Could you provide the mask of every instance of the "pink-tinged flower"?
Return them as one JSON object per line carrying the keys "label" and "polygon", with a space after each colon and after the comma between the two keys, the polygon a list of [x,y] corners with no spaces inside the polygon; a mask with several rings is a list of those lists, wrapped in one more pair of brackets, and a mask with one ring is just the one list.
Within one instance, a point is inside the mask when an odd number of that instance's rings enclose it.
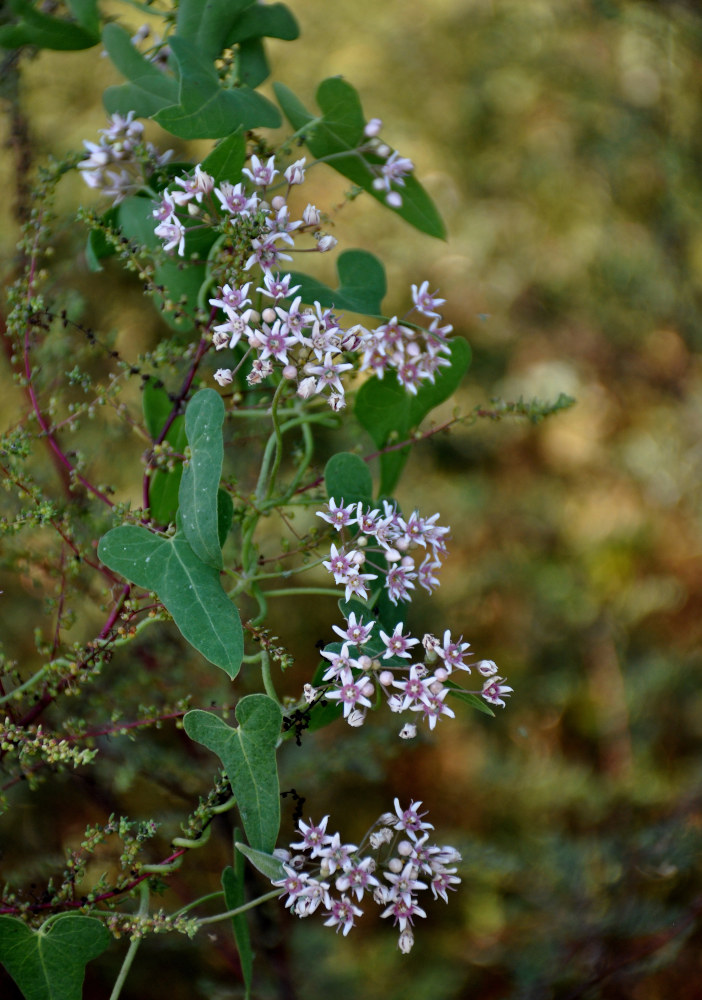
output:
{"label": "pink-tinged flower", "polygon": [[286,336],[281,328],[281,324],[280,320],[276,320],[270,328],[265,322],[262,327],[262,330],[258,332],[257,338],[261,343],[261,361],[270,357],[274,357],[284,364],[288,363],[287,351],[295,342],[295,338]]}
{"label": "pink-tinged flower", "polygon": [[348,575],[352,572],[357,571],[357,566],[350,556],[344,552],[343,548],[339,549],[332,543],[330,550],[330,558],[322,563],[326,570],[334,575],[334,583],[341,584],[346,582]]}
{"label": "pink-tinged flower", "polygon": [[436,900],[439,896],[448,904],[447,890],[452,889],[453,891],[455,885],[460,884],[461,880],[456,874],[456,869],[442,869],[436,872],[429,885]]}
{"label": "pink-tinged flower", "polygon": [[428,723],[430,729],[434,729],[437,721],[444,716],[455,718],[455,713],[447,706],[444,701],[448,693],[448,689],[444,688],[436,692],[431,691],[420,703],[411,706],[412,710],[419,711],[423,713],[425,719]]}
{"label": "pink-tinged flower", "polygon": [[[417,840],[417,835],[425,831],[434,829],[433,825],[423,821],[422,817],[427,814],[426,812],[420,813],[419,808],[423,802],[419,801],[417,802],[411,801],[409,806],[406,810],[402,810],[398,798],[394,798],[394,803],[396,818],[393,828],[407,832],[412,839]],[[391,814],[388,814],[394,819]]]}
{"label": "pink-tinged flower", "polygon": [[409,923],[411,925],[415,916],[426,917],[426,912],[414,901],[409,901],[402,898],[396,900],[382,912],[381,917],[393,916],[395,924],[399,926],[401,931],[406,930]]}
{"label": "pink-tinged flower", "polygon": [[417,870],[413,862],[409,861],[402,869],[401,873],[395,874],[388,872],[384,872],[384,878],[392,884],[391,895],[393,899],[402,899],[407,902],[411,902],[413,893],[417,891],[428,887],[426,883],[420,881],[416,878]]}
{"label": "pink-tinged flower", "polygon": [[191,176],[187,176],[175,179],[175,183],[183,188],[182,192],[175,191],[172,194],[173,199],[177,205],[183,205],[194,198],[198,203],[202,202],[204,196],[212,191],[214,187],[214,178],[202,170],[201,165],[198,164],[195,168],[194,172]]}
{"label": "pink-tinged flower", "polygon": [[248,309],[239,315],[231,309],[227,309],[229,319],[223,324],[218,325],[214,329],[215,334],[227,334],[229,337],[229,347],[233,348],[238,344],[242,337],[250,338],[255,333],[249,324],[249,320],[253,313],[253,309]]}
{"label": "pink-tinged flower", "polygon": [[514,689],[500,682],[505,679],[498,676],[494,676],[485,680],[481,694],[484,700],[490,704],[500,707],[505,707],[505,702],[502,698],[510,696]]}
{"label": "pink-tinged flower", "polygon": [[340,651],[336,653],[330,650],[325,650],[321,653],[322,657],[330,661],[330,665],[326,670],[323,676],[323,681],[330,681],[337,680],[344,671],[353,667],[358,667],[358,663],[356,659],[352,658],[349,653],[349,643],[344,643]]}
{"label": "pink-tinged flower", "polygon": [[335,888],[340,892],[345,892],[349,890],[356,895],[357,901],[361,900],[365,891],[369,891],[380,884],[372,873],[375,869],[375,860],[369,856],[359,861],[354,861],[344,868],[343,874],[338,877],[335,882]]}
{"label": "pink-tinged flower", "polygon": [[316,511],[316,516],[318,516],[332,525],[338,530],[340,530],[347,525],[356,523],[356,518],[354,515],[357,505],[351,504],[344,506],[342,497],[341,503],[337,505],[336,500],[332,497],[327,505],[327,512],[321,511]]}
{"label": "pink-tinged flower", "polygon": [[281,260],[292,260],[291,256],[282,252],[273,241],[277,238],[279,234],[270,234],[263,239],[254,238],[251,242],[253,252],[244,265],[244,270],[250,270],[256,263],[265,271],[270,271],[276,268]]}
{"label": "pink-tinged flower", "polygon": [[412,638],[410,634],[402,635],[403,623],[401,622],[395,626],[392,636],[388,636],[384,631],[380,630],[380,637],[386,648],[383,659],[387,659],[394,656],[405,659],[410,659],[411,655],[408,650],[419,643],[418,639]]}
{"label": "pink-tinged flower", "polygon": [[368,593],[366,581],[378,579],[376,574],[362,574],[358,572],[354,572],[349,574],[345,584],[345,600],[348,601],[355,595],[365,601],[368,597]]}
{"label": "pink-tinged flower", "polygon": [[242,173],[246,175],[255,185],[262,187],[266,187],[271,183],[278,172],[275,168],[275,157],[271,156],[268,160],[267,164],[263,164],[256,155],[252,155],[251,160],[251,168],[243,168]]}
{"label": "pink-tinged flower", "polygon": [[165,221],[161,223],[155,228],[154,232],[164,243],[164,250],[168,252],[176,247],[178,248],[178,255],[183,256],[186,230],[180,221],[176,217],[171,217],[170,221]]}
{"label": "pink-tinged flower", "polygon": [[290,186],[303,184],[305,177],[305,169],[306,158],[303,157],[288,166],[284,173],[285,178]]}
{"label": "pink-tinged flower", "polygon": [[284,863],[283,867],[286,874],[285,878],[271,882],[274,887],[279,887],[283,890],[280,895],[283,896],[287,894],[288,898],[285,904],[286,908],[294,905],[298,897],[306,892],[307,888],[307,880],[308,876],[304,873],[298,873],[293,868]]}
{"label": "pink-tinged flower", "polygon": [[401,680],[393,681],[393,686],[398,688],[403,693],[399,711],[404,711],[420,706],[431,693],[429,689],[430,681],[426,678],[427,671],[423,664],[413,664],[410,669],[408,676]]}
{"label": "pink-tinged flower", "polygon": [[457,642],[452,642],[450,630],[446,629],[444,633],[443,644],[436,651],[444,661],[445,666],[450,673],[453,668],[462,669],[470,672],[470,667],[464,663],[463,656],[466,651],[470,648],[470,643],[464,643],[462,635]]}
{"label": "pink-tinged flower", "polygon": [[248,195],[241,183],[234,185],[224,180],[219,186],[214,188],[214,193],[221,205],[223,210],[234,216],[247,217],[256,212],[259,200],[256,194]]}
{"label": "pink-tinged flower", "polygon": [[414,164],[409,158],[403,157],[395,150],[381,167],[381,173],[389,191],[391,182],[404,186],[404,177],[414,169]]}
{"label": "pink-tinged flower", "polygon": [[414,589],[414,583],[412,582],[416,577],[416,573],[412,572],[414,563],[411,557],[405,557],[402,561],[400,565],[395,565],[390,568],[387,574],[386,581],[386,586],[389,598],[393,604],[397,604],[398,600],[405,602],[411,600],[409,590]]}
{"label": "pink-tinged flower", "polygon": [[382,128],[382,120],[378,118],[371,118],[364,127],[364,135],[369,138],[377,137]]}
{"label": "pink-tinged flower", "polygon": [[477,667],[478,671],[485,677],[493,677],[498,671],[497,664],[493,661],[484,659],[478,662]]}
{"label": "pink-tinged flower", "polygon": [[322,847],[318,853],[322,859],[321,869],[325,876],[333,874],[336,870],[343,871],[353,864],[352,858],[356,853],[358,849],[356,845],[352,844],[342,844],[339,833],[337,832],[331,836],[328,844]]}
{"label": "pink-tinged flower", "polygon": [[418,311],[426,316],[431,317],[440,318],[440,314],[437,310],[437,307],[445,303],[446,300],[437,297],[436,293],[429,293],[429,282],[425,281],[419,286],[413,284],[411,288],[413,301]]}
{"label": "pink-tinged flower", "polygon": [[440,586],[440,581],[435,575],[435,571],[440,569],[441,564],[437,561],[433,560],[431,556],[427,555],[420,565],[418,571],[418,583],[429,593],[431,593]]}
{"label": "pink-tinged flower", "polygon": [[370,638],[375,625],[374,620],[364,625],[362,616],[357,622],[355,612],[351,612],[347,621],[345,630],[335,624],[332,628],[342,639],[356,646],[363,646]]}
{"label": "pink-tinged flower", "polygon": [[247,297],[251,282],[247,282],[241,288],[233,287],[228,284],[226,284],[216,290],[218,297],[208,299],[210,305],[219,306],[227,312],[231,311],[236,312],[251,304],[251,300]]}
{"label": "pink-tinged flower", "polygon": [[327,697],[333,700],[338,700],[343,706],[345,719],[353,709],[358,705],[370,708],[372,703],[364,693],[366,682],[364,678],[359,682],[355,682],[352,672],[349,668],[345,668],[340,674],[337,681],[341,686],[337,689],[328,692]]}
{"label": "pink-tinged flower", "polygon": [[160,222],[171,221],[171,217],[175,215],[176,206],[170,193],[166,191],[162,196],[162,200],[152,212],[152,216]]}
{"label": "pink-tinged flower", "polygon": [[292,296],[299,290],[301,286],[295,286],[290,289],[291,274],[286,274],[281,278],[279,274],[274,275],[270,272],[265,272],[263,280],[264,286],[256,289],[275,301]]}
{"label": "pink-tinged flower", "polygon": [[330,917],[324,922],[325,926],[335,926],[337,932],[341,928],[345,937],[354,925],[354,918],[362,915],[363,911],[352,903],[346,896],[342,896],[340,900],[330,900],[327,907],[330,912]]}
{"label": "pink-tinged flower", "polygon": [[305,369],[307,374],[316,376],[318,380],[316,388],[317,393],[322,392],[324,388],[329,387],[334,389],[339,393],[343,394],[343,387],[339,376],[345,371],[352,369],[353,365],[350,363],[334,363],[332,360],[332,352],[328,352],[325,356],[323,365],[314,365],[308,364]]}
{"label": "pink-tinged flower", "polygon": [[273,366],[269,359],[264,360],[256,357],[252,363],[252,369],[246,378],[249,385],[258,384],[272,373]]}
{"label": "pink-tinged flower", "polygon": [[308,825],[301,818],[298,822],[298,827],[303,836],[302,841],[290,844],[291,850],[306,851],[311,851],[310,857],[315,857],[319,855],[322,848],[332,841],[332,836],[326,833],[326,829],[329,818],[328,814],[316,826],[311,819]]}

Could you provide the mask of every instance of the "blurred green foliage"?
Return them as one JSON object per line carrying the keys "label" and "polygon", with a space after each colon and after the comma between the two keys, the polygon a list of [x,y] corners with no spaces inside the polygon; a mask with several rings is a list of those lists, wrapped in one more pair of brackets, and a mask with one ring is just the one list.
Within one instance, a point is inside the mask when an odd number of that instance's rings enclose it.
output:
{"label": "blurred green foliage", "polygon": [[[474,366],[458,400],[467,407],[500,398],[576,396],[578,406],[538,426],[486,420],[414,448],[400,499],[454,525],[438,601],[415,607],[411,626],[462,631],[479,655],[495,659],[516,689],[508,708],[493,720],[472,714],[410,751],[377,723],[343,744],[333,729],[288,750],[282,761],[283,785],[305,795],[304,815],[330,812],[351,838],[396,794],[425,800],[438,831],[465,852],[465,882],[450,908],[433,908],[410,957],[397,954],[394,935],[374,926],[342,939],[271,907],[255,917],[257,946],[271,972],[260,984],[260,997],[327,997],[535,1000],[697,998],[701,990],[702,695],[698,689],[702,643],[702,374],[698,352],[702,335],[702,16],[692,3],[631,0],[451,0],[340,4],[309,0],[297,12],[304,40],[292,51],[271,45],[273,71],[307,101],[319,79],[341,71],[359,88],[367,112],[384,118],[389,139],[414,162],[448,223],[448,243],[400,239],[399,223],[362,198],[340,215],[347,241],[383,256],[398,303],[409,283],[427,277],[448,301],[447,316],[473,346]],[[117,740],[106,743],[95,771],[23,795],[25,822],[3,833],[6,878],[46,878],[87,822],[111,811],[168,817],[199,792],[197,765],[176,737],[156,734],[122,754]],[[102,124],[98,87],[85,87],[95,59],[44,54],[28,67],[24,100],[37,150],[76,148]],[[163,995],[214,1000],[239,997],[232,946],[219,930],[203,950],[155,939],[143,948],[124,1000],[151,996],[156,975]],[[55,278],[75,313],[142,350],[157,334],[145,327],[139,292],[109,270],[97,304],[90,278],[58,262]],[[181,674],[191,671],[165,627],[145,638],[129,676],[102,679],[111,700],[174,698]],[[314,610],[301,597],[282,608],[272,626],[302,665],[287,679],[292,692],[315,660],[314,642],[328,637],[333,601]],[[28,569],[21,585],[3,596],[5,642],[31,646],[31,626],[51,583]],[[228,856],[228,830],[222,834],[196,876],[215,885]],[[36,844],[37,868],[28,873],[15,867],[14,840]],[[113,968],[89,966],[86,996],[104,996]],[[83,236],[78,227],[59,236],[67,261]],[[15,230],[6,222],[3,255],[10,263]],[[8,387],[0,404],[5,425],[15,402]],[[344,189],[331,174],[325,181],[330,201]],[[9,191],[13,169],[7,153],[3,185]],[[37,825],[41,814],[52,816],[51,830]],[[63,197],[88,200],[75,186]]]}

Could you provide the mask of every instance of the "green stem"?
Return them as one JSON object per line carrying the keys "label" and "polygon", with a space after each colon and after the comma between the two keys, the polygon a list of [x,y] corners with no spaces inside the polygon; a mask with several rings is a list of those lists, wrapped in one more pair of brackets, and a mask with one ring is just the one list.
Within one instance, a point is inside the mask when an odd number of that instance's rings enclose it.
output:
{"label": "green stem", "polygon": [[261,656],[262,678],[266,694],[278,704],[281,704],[280,700],[275,689],[271,673],[270,664],[270,657],[266,649],[261,649]]}
{"label": "green stem", "polygon": [[271,597],[306,595],[331,596],[340,598],[340,592],[329,588],[315,587],[302,587],[300,588],[287,588],[265,591],[266,598]]}
{"label": "green stem", "polygon": [[[137,951],[141,942],[142,938],[138,937],[131,941],[126,955],[111,994],[109,1000],[118,1000]],[[149,902],[149,892],[148,881],[143,881],[140,886],[140,903],[137,916],[141,918],[145,918],[148,912]]]}
{"label": "green stem", "polygon": [[264,499],[269,500],[275,488],[275,482],[282,459],[283,450],[282,431],[281,427],[278,421],[278,416],[277,409],[279,400],[285,387],[285,380],[282,380],[276,390],[271,408],[271,415],[275,439],[275,455],[265,494]]}
{"label": "green stem", "polygon": [[280,889],[276,889],[266,894],[239,907],[211,917],[200,919],[199,925],[206,925],[230,918],[247,911],[263,903],[280,895]]}

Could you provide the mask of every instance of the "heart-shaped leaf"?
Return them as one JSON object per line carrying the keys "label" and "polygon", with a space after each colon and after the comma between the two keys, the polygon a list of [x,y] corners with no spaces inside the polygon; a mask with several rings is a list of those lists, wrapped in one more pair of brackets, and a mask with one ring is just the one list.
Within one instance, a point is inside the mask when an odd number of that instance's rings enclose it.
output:
{"label": "heart-shaped leaf", "polygon": [[155,592],[172,617],[183,637],[208,660],[223,669],[233,679],[238,673],[243,655],[243,633],[237,610],[222,588],[218,570],[202,562],[193,551],[181,530],[171,537],[159,536],[138,525],[122,525],[111,530],[99,541],[98,554],[103,563],[122,576],[143,588]]}
{"label": "heart-shaped leaf", "polygon": [[64,914],[35,930],[17,918],[0,915],[0,960],[16,983],[26,1000],[81,1000],[83,982],[87,963],[102,953],[109,945],[111,937],[103,923],[95,918],[74,914]]}
{"label": "heart-shaped leaf", "polygon": [[306,303],[319,302],[322,306],[349,311],[375,317],[382,318],[381,305],[387,289],[385,270],[382,263],[372,253],[363,250],[355,249],[342,252],[336,262],[340,285],[334,291],[313,277],[297,272],[292,272],[292,284],[301,285],[298,293]]}
{"label": "heart-shaped leaf", "polygon": [[187,139],[224,137],[237,130],[248,130],[259,127],[279,127],[280,115],[272,103],[254,91],[244,87],[233,90],[225,90],[221,88],[218,74],[212,62],[202,55],[191,41],[179,36],[172,36],[169,43],[180,79],[178,105],[164,108],[153,116],[160,125],[175,135]]}
{"label": "heart-shaped leaf", "polygon": [[189,711],[184,717],[184,728],[190,738],[204,745],[219,757],[232,787],[247,838],[252,847],[270,854],[274,849],[280,824],[280,807],[279,786],[276,762],[276,748],[280,734],[282,717],[281,709],[274,700],[263,694],[251,694],[239,700],[235,712],[239,727],[233,728],[217,716],[202,710]]}

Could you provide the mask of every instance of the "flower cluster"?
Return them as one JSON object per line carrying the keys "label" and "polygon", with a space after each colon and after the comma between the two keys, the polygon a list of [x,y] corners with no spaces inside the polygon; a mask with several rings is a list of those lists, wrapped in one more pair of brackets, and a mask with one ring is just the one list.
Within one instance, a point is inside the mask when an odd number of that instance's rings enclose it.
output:
{"label": "flower cluster", "polygon": [[[321,654],[329,663],[324,672],[320,689],[307,684],[303,695],[310,703],[321,697],[336,701],[343,706],[344,719],[355,728],[363,724],[367,710],[380,693],[385,697],[390,710],[397,713],[414,712],[432,729],[442,717],[454,718],[455,712],[445,703],[449,694],[480,696],[489,704],[504,707],[504,698],[513,691],[498,674],[496,664],[491,659],[468,662],[470,643],[452,637],[450,630],[445,630],[441,640],[427,633],[421,641],[405,631],[404,622],[398,622],[391,632],[386,632],[375,622],[351,611],[343,626],[332,626],[343,642],[330,644]],[[482,688],[470,692],[449,679],[455,669],[470,673],[474,667],[483,678]],[[400,731],[400,737],[410,739],[416,735],[416,725],[408,721]],[[418,647],[424,654],[417,658],[413,647]]]}
{"label": "flower cluster", "polygon": [[364,910],[359,905],[369,896],[382,910],[381,917],[392,919],[399,932],[399,948],[406,955],[414,944],[413,923],[415,917],[426,917],[426,911],[418,904],[418,894],[429,889],[434,898],[448,902],[448,892],[460,882],[455,864],[462,859],[456,848],[429,843],[429,833],[434,827],[424,820],[425,813],[419,811],[422,802],[412,802],[404,811],[395,798],[395,812],[384,813],[369,830],[360,846],[341,842],[340,833],[327,833],[328,815],[319,824],[299,822],[300,841],[290,844],[290,850],[276,850],[275,854],[282,860],[285,877],[271,883],[281,889],[281,898],[286,897],[286,907],[302,919],[321,909],[326,916],[325,924],[347,935]]}
{"label": "flower cluster", "polygon": [[[345,586],[345,598],[348,602],[353,596],[367,601],[369,582],[381,576],[389,598],[393,604],[409,601],[416,582],[430,593],[439,585],[436,574],[447,551],[444,539],[450,529],[436,524],[439,513],[425,519],[415,510],[406,521],[389,501],[383,501],[382,509],[366,507],[361,503],[339,504],[332,498],[326,506],[326,510],[316,511],[318,516],[333,526],[343,536],[340,548],[332,543],[328,560],[323,561],[324,567],[333,574],[335,583]],[[426,551],[419,566],[408,550],[420,546]],[[361,572],[369,568],[378,572]]]}
{"label": "flower cluster", "polygon": [[[327,252],[338,243],[335,237],[321,230],[321,212],[310,202],[298,218],[293,218],[286,199],[292,188],[305,182],[305,158],[291,164],[281,174],[272,155],[266,162],[253,155],[238,184],[219,183],[198,164],[193,173],[176,179],[174,188],[165,190],[153,214],[157,222],[155,232],[167,250],[185,256],[188,231],[206,225],[220,229],[233,243],[246,245],[241,266],[208,302],[224,316],[213,328],[212,337],[215,350],[245,348],[237,369],[219,368],[213,378],[222,386],[230,384],[244,359],[253,358],[247,381],[256,385],[278,368],[286,380],[295,381],[297,394],[304,399],[324,395],[333,411],[345,406],[345,391],[342,376],[351,370],[368,371],[382,378],[388,368],[393,369],[400,384],[414,395],[423,381],[433,382],[440,369],[450,364],[448,339],[453,327],[443,324],[437,309],[444,301],[428,291],[428,282],[412,287],[413,308],[422,322],[417,324],[394,317],[371,330],[357,323],[346,329],[334,311],[319,304],[303,308],[300,287],[284,269],[294,253]],[[250,276],[255,269],[261,277],[255,285]],[[308,246],[299,245],[300,238],[308,237]],[[280,187],[285,193],[271,194]]]}
{"label": "flower cluster", "polygon": [[[143,142],[143,123],[134,120],[134,112],[129,112],[126,117],[116,113],[109,117],[109,127],[99,130],[102,137],[98,144],[83,140],[89,156],[77,165],[87,185],[112,198],[115,205],[120,203],[128,195],[134,193],[144,186],[145,180],[157,168],[166,164],[172,155],[171,149],[161,154],[152,144]],[[118,170],[107,169],[112,166],[118,166]]]}

